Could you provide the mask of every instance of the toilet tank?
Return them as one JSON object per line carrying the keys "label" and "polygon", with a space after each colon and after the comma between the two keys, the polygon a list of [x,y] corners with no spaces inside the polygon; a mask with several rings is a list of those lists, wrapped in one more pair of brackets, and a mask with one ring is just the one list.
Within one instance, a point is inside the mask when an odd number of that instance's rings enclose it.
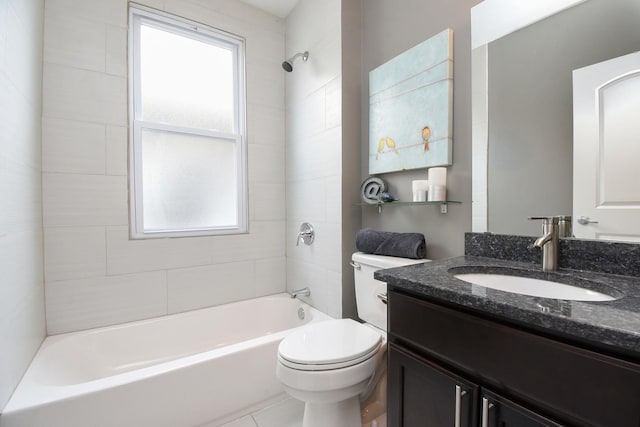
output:
{"label": "toilet tank", "polygon": [[355,289],[357,309],[358,315],[360,319],[385,331],[387,330],[387,315],[386,304],[377,296],[381,293],[386,295],[387,289],[386,283],[374,279],[374,272],[381,269],[405,266],[415,264],[423,263],[429,261],[425,259],[412,259],[377,255],[367,254],[360,252],[352,254],[352,264],[354,268]]}

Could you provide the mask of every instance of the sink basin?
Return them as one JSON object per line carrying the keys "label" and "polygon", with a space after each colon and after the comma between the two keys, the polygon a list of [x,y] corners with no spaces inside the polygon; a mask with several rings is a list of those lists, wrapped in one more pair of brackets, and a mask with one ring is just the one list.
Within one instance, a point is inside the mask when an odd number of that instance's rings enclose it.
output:
{"label": "sink basin", "polygon": [[456,278],[472,284],[507,292],[530,296],[557,299],[579,301],[609,301],[617,299],[620,296],[614,296],[604,293],[580,287],[552,281],[534,278],[509,275],[486,273],[462,273],[453,275]]}

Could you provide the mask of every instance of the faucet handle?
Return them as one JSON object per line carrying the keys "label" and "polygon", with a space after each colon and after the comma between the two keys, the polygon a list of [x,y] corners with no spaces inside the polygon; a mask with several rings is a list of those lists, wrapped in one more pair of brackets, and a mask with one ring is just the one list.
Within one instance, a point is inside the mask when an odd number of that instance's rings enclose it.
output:
{"label": "faucet handle", "polygon": [[307,245],[311,245],[315,238],[315,232],[313,226],[309,223],[305,222],[301,224],[299,231],[297,235],[296,246],[299,246],[301,240]]}
{"label": "faucet handle", "polygon": [[541,220],[543,221],[543,225],[557,225],[559,222],[559,217],[557,216],[535,216],[531,217],[528,217],[529,220]]}

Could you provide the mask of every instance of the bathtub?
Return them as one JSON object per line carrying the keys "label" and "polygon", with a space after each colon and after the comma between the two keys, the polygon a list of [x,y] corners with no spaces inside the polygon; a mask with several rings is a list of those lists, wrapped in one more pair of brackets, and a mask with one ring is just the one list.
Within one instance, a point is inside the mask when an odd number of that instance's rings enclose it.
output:
{"label": "bathtub", "polygon": [[304,324],[325,320],[330,317],[284,293],[175,315],[90,330],[52,336],[46,338],[0,417],[0,427],[63,427],[125,426],[140,427],[153,426],[182,427],[218,424],[256,409],[283,395],[284,390],[275,376],[278,346],[283,337]]}

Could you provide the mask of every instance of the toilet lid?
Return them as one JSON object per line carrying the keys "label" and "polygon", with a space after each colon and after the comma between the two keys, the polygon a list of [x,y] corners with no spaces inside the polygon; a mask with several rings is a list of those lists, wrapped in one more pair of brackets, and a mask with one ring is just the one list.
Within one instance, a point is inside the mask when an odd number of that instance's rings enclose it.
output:
{"label": "toilet lid", "polygon": [[336,319],[316,323],[303,327],[287,336],[279,345],[279,358],[288,365],[307,365],[320,366],[327,369],[329,365],[333,368],[349,366],[367,359],[376,352],[382,340],[380,333],[351,319]]}

